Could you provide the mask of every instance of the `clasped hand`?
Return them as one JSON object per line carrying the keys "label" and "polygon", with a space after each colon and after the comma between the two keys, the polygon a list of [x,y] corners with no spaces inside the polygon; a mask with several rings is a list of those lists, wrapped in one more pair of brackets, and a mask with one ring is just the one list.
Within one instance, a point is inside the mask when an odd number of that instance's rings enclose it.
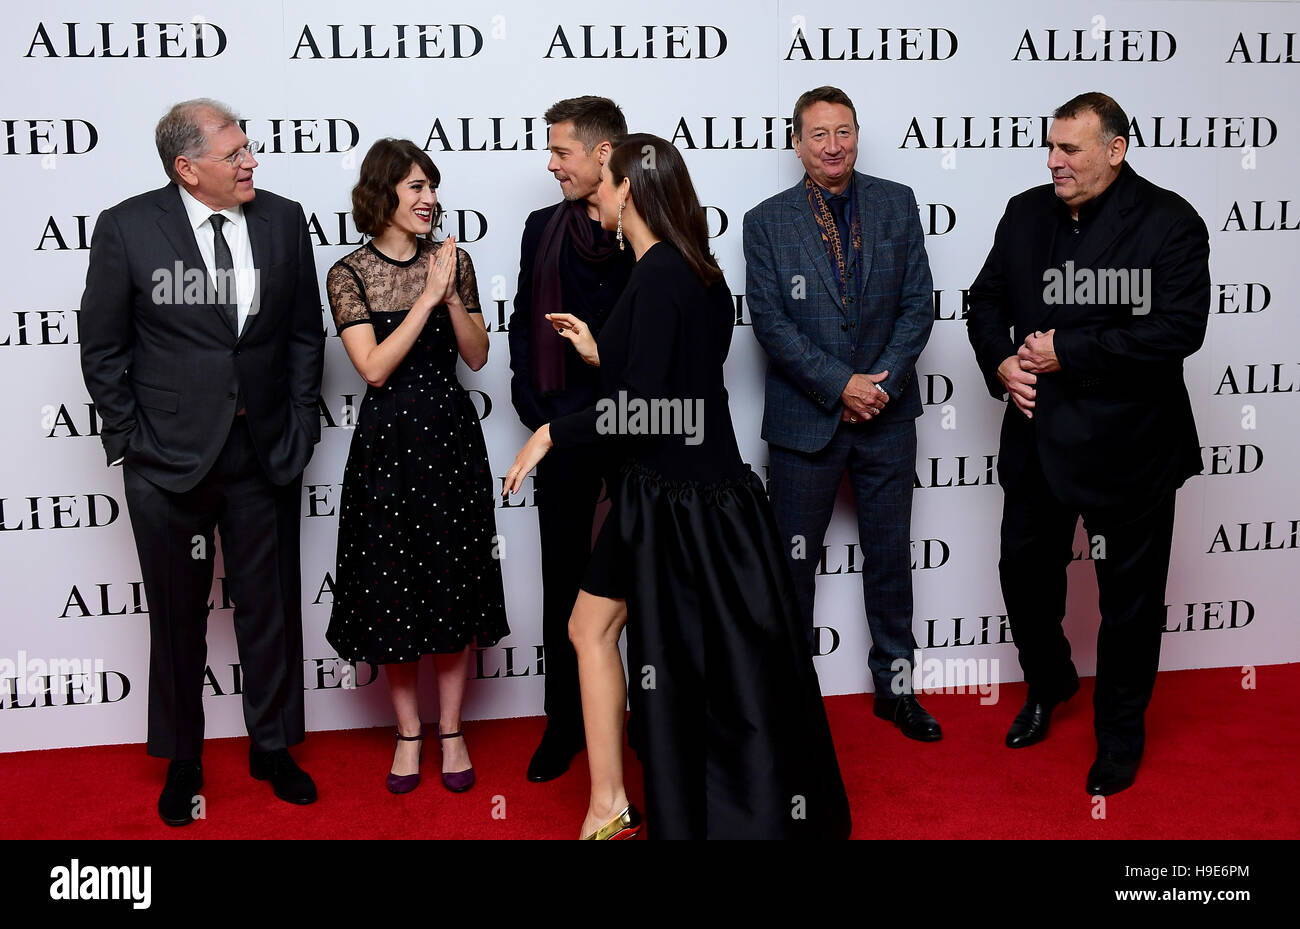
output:
{"label": "clasped hand", "polygon": [[427,302],[430,308],[458,300],[458,294],[455,288],[457,259],[455,236],[448,236],[429,256],[425,287],[420,297]]}
{"label": "clasped hand", "polygon": [[996,373],[1000,381],[1006,389],[1011,400],[1015,405],[1027,418],[1032,419],[1036,396],[1036,375],[1023,369],[1021,359],[1018,355],[1007,356],[999,366]]}
{"label": "clasped hand", "polygon": [[1060,367],[1054,349],[1054,329],[1043,332],[1036,331],[1028,335],[1016,355],[1008,356],[998,367],[997,376],[1006,389],[1011,400],[1026,417],[1032,419],[1035,404],[1037,375],[1059,371]]}
{"label": "clasped hand", "polygon": [[881,413],[889,400],[889,395],[877,385],[888,377],[890,371],[886,370],[877,374],[853,374],[841,395],[843,406],[840,420],[853,423],[868,421]]}
{"label": "clasped hand", "polygon": [[1052,373],[1060,370],[1060,366],[1054,350],[1054,328],[1045,332],[1036,332],[1029,334],[1017,353],[1021,369],[1032,374]]}

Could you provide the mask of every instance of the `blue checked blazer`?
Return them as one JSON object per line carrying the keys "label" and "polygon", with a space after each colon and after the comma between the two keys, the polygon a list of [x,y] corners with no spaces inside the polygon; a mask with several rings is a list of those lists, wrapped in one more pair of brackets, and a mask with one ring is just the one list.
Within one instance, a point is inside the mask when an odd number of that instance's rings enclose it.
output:
{"label": "blue checked blazer", "polygon": [[803,452],[817,452],[827,445],[838,426],[842,408],[841,395],[853,373],[891,373],[880,385],[891,399],[874,424],[917,418],[923,410],[913,368],[933,325],[932,279],[915,197],[906,185],[855,172],[855,191],[862,232],[862,272],[857,293],[844,300],[807,198],[803,181],[755,206],[743,219],[743,245],[746,264],[746,296],[756,337],[769,356],[762,437],[771,444]]}

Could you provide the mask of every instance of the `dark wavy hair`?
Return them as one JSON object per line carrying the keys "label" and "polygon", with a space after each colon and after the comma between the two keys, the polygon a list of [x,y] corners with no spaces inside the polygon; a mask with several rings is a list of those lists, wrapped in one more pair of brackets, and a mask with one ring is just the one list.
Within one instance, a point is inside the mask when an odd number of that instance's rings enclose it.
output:
{"label": "dark wavy hair", "polygon": [[706,217],[681,154],[673,144],[653,134],[636,133],[621,137],[612,151],[608,162],[614,185],[620,185],[625,177],[630,181],[630,193],[639,214],[656,237],[675,246],[698,278],[706,287],[721,279],[723,274],[709,248]]}
{"label": "dark wavy hair", "polygon": [[[436,190],[440,182],[440,173],[426,152],[407,139],[381,138],[372,145],[362,161],[359,178],[351,193],[354,221],[359,231],[372,237],[379,235],[385,229],[398,205],[397,186],[409,173],[413,165],[419,167]],[[440,202],[435,205],[431,226],[437,228],[444,213]]]}

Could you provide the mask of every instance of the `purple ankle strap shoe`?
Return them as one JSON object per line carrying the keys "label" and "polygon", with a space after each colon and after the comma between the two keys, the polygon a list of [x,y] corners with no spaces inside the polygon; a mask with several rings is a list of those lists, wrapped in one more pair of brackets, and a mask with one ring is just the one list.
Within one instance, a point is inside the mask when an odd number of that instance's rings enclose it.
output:
{"label": "purple ankle strap shoe", "polygon": [[[386,783],[387,789],[393,794],[403,794],[414,790],[420,782],[421,776],[418,769],[422,755],[423,744],[421,743],[417,765],[417,772],[410,775],[396,775],[390,772],[387,776]],[[421,727],[421,734],[417,736],[403,736],[399,729],[396,733],[396,739],[400,741],[419,741],[423,743],[424,735],[423,727]]]}
{"label": "purple ankle strap shoe", "polygon": [[[460,793],[468,790],[475,784],[475,774],[472,766],[464,771],[446,773],[442,773],[442,782],[447,789],[453,792]],[[463,738],[462,732],[458,729],[456,732],[444,734],[440,732],[438,736],[439,740],[439,747],[441,752],[441,741],[456,738]]]}

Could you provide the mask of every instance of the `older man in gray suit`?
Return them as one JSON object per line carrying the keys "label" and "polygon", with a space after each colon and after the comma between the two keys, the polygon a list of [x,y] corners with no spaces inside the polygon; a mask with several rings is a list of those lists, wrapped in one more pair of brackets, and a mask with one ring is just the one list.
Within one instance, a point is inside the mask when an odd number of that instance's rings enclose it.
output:
{"label": "older man in gray suit", "polygon": [[868,661],[875,689],[874,714],[895,723],[909,737],[923,741],[940,740],[942,729],[911,692],[913,655],[910,520],[916,446],[915,419],[923,411],[913,368],[932,328],[932,281],[915,199],[909,187],[854,171],[858,139],[856,112],[849,97],[836,87],[820,87],[803,94],[796,102],[793,119],[795,150],[807,172],[799,183],[759,204],[743,218],[748,300],[756,336],[769,356],[763,436],[770,446],[770,493],[777,521],[783,534],[810,642],[812,638],[816,567],[843,473],[848,470],[857,503],[867,621],[873,641]]}

